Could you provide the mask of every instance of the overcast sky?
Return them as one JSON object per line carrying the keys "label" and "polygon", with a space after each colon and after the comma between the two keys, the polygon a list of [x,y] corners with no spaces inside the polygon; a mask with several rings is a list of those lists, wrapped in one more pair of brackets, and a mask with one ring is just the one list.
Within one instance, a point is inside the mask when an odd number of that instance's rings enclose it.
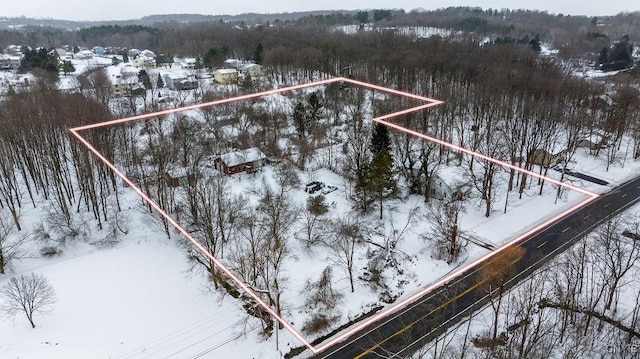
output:
{"label": "overcast sky", "polygon": [[36,0],[6,1],[0,8],[0,16],[14,17],[19,16],[72,20],[118,20],[137,19],[147,15],[160,14],[191,13],[214,15],[228,14],[232,15],[250,12],[265,13],[275,13],[314,10],[341,9],[349,10],[358,9],[391,8],[402,8],[408,11],[418,8],[430,10],[450,6],[474,6],[498,9],[504,8],[542,10],[556,14],[586,15],[591,16],[613,15],[625,11],[640,11],[640,3],[632,0],[534,0],[469,0],[465,1],[447,0],[329,0],[320,1],[298,0],[278,0],[274,1],[256,0],[233,1],[227,0],[188,0],[184,1],[170,0],[97,0],[66,0],[62,1]]}

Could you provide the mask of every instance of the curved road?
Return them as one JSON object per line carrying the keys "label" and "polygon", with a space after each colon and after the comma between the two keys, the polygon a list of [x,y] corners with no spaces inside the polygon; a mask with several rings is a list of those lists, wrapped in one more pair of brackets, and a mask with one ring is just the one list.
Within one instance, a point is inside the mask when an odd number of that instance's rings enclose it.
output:
{"label": "curved road", "polygon": [[622,212],[640,200],[640,176],[616,188],[574,212],[563,217],[544,229],[522,240],[518,245],[526,250],[525,255],[514,260],[504,257],[503,252],[471,268],[463,274],[392,315],[372,324],[340,343],[317,354],[315,358],[402,358],[410,355],[473,311],[480,309],[488,302],[487,290],[479,276],[480,269],[494,261],[507,260],[512,261],[514,270],[505,282],[505,290],[510,288],[549,260],[565,250],[604,221],[611,215]]}

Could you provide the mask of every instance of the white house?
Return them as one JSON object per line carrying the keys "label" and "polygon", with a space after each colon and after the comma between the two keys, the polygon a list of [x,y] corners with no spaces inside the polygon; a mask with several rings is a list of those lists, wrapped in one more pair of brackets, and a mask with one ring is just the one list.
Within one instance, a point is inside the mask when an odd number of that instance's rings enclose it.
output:
{"label": "white house", "polygon": [[22,56],[18,55],[17,55],[0,54],[0,70],[15,70],[19,68],[21,63]]}
{"label": "white house", "polygon": [[196,65],[196,59],[194,58],[178,58],[177,61],[181,67],[183,69],[187,70],[191,70],[195,69]]}
{"label": "white house", "polygon": [[82,51],[78,51],[74,56],[75,59],[82,60],[86,60],[93,59],[94,55],[95,54],[91,51],[87,50],[80,50]]}
{"label": "white house", "polygon": [[18,45],[9,45],[9,46],[5,48],[4,52],[7,54],[14,55],[19,55],[17,56],[23,55],[22,50],[22,46]]}

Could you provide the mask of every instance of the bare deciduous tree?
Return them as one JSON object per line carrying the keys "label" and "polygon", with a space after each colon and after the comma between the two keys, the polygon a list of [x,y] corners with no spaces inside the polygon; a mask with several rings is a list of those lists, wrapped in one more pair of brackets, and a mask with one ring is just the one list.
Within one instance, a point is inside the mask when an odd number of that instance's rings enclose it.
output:
{"label": "bare deciduous tree", "polygon": [[[604,309],[609,311],[614,303],[614,298],[620,286],[626,284],[623,279],[628,272],[633,268],[635,264],[640,258],[640,245],[637,241],[623,237],[619,232],[621,227],[625,227],[626,218],[622,217],[615,217],[609,219],[606,223],[596,230],[595,234],[598,251],[594,251],[595,258],[599,259],[597,266],[599,267],[603,276],[603,285],[606,289],[606,300]],[[635,232],[638,228],[637,220],[635,224],[629,224]],[[615,303],[614,312],[616,311],[617,302]]]}
{"label": "bare deciduous tree", "polygon": [[449,265],[457,260],[466,245],[466,241],[461,238],[462,231],[459,227],[459,215],[465,210],[462,201],[457,200],[446,202],[436,201],[432,202],[432,205],[429,210],[427,219],[431,222],[433,226],[430,232],[426,235],[428,240],[434,244],[434,254],[437,259],[444,259]]}
{"label": "bare deciduous tree", "polygon": [[347,218],[345,219],[341,219],[336,223],[331,226],[334,229],[330,240],[326,243],[332,250],[332,258],[335,263],[343,268],[347,273],[349,278],[351,291],[355,292],[354,283],[354,256],[356,243],[362,240],[361,225],[360,221],[357,217],[354,219]]}
{"label": "bare deciduous tree", "polygon": [[0,290],[0,295],[5,298],[4,303],[0,306],[0,310],[10,315],[14,315],[22,311],[26,316],[33,328],[35,328],[35,324],[33,318],[35,313],[45,313],[51,310],[56,300],[55,290],[48,281],[46,277],[40,274],[32,273],[11,278]]}
{"label": "bare deciduous tree", "polygon": [[9,263],[15,252],[19,243],[14,243],[10,245],[8,244],[9,235],[13,232],[16,227],[15,223],[5,214],[6,212],[0,209],[0,274],[5,274],[5,269]]}

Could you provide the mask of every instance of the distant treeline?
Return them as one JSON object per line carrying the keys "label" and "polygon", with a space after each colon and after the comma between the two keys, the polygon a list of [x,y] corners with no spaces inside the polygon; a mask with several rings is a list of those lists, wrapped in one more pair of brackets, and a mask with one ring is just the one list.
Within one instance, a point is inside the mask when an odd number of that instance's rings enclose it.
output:
{"label": "distant treeline", "polygon": [[[72,32],[57,26],[66,25],[70,22],[51,20],[52,27],[47,27],[48,22],[30,25],[29,19],[13,19],[17,24],[21,21],[26,25],[13,30],[0,30],[0,47],[4,48],[10,44],[26,45],[34,47],[41,46],[48,48],[72,45],[92,47],[98,45],[104,46],[150,48],[157,51],[155,47],[167,42],[172,42],[176,32],[189,32],[204,28],[218,31],[222,28],[245,29],[249,34],[239,35],[253,37],[251,33],[266,30],[281,30],[292,27],[311,27],[328,31],[338,25],[358,25],[362,23],[373,23],[380,27],[407,26],[424,26],[468,32],[483,36],[520,39],[526,36],[540,35],[542,41],[557,47],[578,46],[578,50],[568,51],[573,55],[583,51],[599,52],[605,42],[619,39],[626,34],[632,39],[640,38],[640,12],[601,17],[573,16],[528,10],[486,9],[467,7],[451,7],[432,11],[406,11],[399,9],[379,9],[360,11],[330,11],[284,14],[248,14],[232,16],[211,16],[186,14],[149,16],[135,21],[79,23]],[[223,36],[230,36],[226,30],[216,36],[217,41],[224,41]],[[192,47],[191,43],[199,39],[191,39],[185,48]],[[181,49],[174,49],[172,53],[182,53]],[[597,47],[588,45],[597,42]]]}

